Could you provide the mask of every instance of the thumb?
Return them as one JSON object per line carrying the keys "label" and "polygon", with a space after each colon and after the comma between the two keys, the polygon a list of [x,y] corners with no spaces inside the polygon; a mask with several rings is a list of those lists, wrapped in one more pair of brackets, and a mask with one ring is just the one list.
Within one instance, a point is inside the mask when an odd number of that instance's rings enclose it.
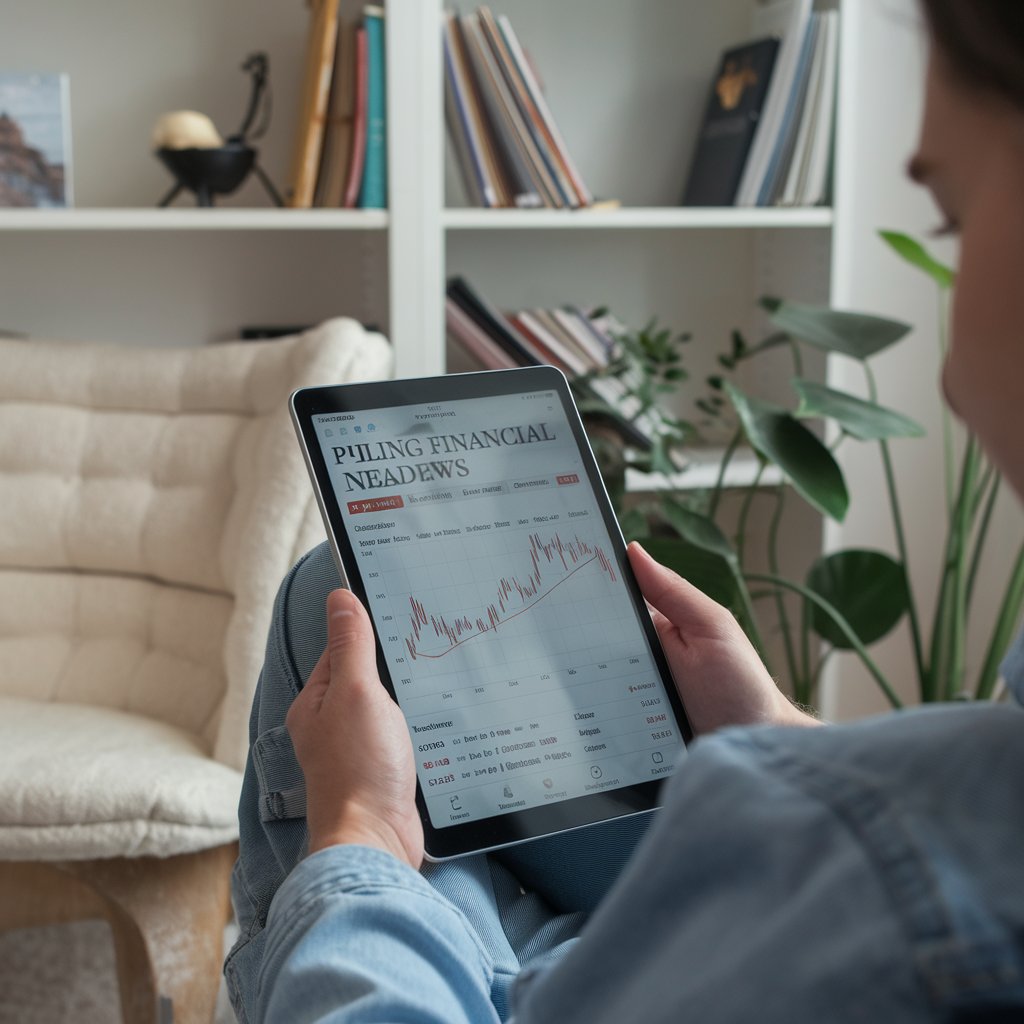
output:
{"label": "thumb", "polygon": [[373,682],[377,680],[376,652],[373,631],[366,609],[355,595],[347,589],[336,589],[329,594],[327,600],[328,651],[331,680],[342,679],[348,684],[365,680]]}
{"label": "thumb", "polygon": [[650,605],[664,616],[676,627],[685,633],[698,634],[716,634],[721,632],[722,614],[731,616],[728,612],[705,594],[673,571],[660,564],[637,543],[633,541],[628,548],[629,560],[643,595]]}

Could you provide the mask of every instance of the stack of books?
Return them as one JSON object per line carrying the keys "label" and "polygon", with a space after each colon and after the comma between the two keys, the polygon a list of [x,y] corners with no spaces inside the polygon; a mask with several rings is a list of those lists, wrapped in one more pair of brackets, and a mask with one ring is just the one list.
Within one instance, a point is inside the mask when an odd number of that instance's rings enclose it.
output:
{"label": "stack of books", "polygon": [[574,165],[529,62],[507,16],[495,17],[487,7],[470,14],[446,13],[443,32],[446,120],[468,196],[480,207],[561,208],[574,209],[592,205],[593,198]]}
{"label": "stack of books", "polygon": [[384,8],[372,5],[364,6],[360,24],[339,17],[339,0],[309,0],[312,11],[300,111],[298,117],[287,196],[289,206],[297,208],[319,207],[383,209],[387,204]]}
{"label": "stack of books", "polygon": [[597,399],[610,409],[626,444],[648,451],[658,425],[640,409],[639,399],[629,393],[628,382],[617,376],[601,374],[617,356],[616,334],[625,329],[610,315],[593,316],[572,305],[554,309],[526,309],[507,313],[499,310],[459,275],[449,279],[446,295],[446,327],[453,350],[448,369],[504,369],[524,366],[551,365],[563,371],[581,397]]}
{"label": "stack of books", "polygon": [[768,36],[725,52],[715,78],[683,199],[683,206],[813,206],[829,203],[835,115],[839,42],[839,11],[831,6],[816,9],[814,0],[766,0],[758,10],[765,26],[784,20],[782,37]]}

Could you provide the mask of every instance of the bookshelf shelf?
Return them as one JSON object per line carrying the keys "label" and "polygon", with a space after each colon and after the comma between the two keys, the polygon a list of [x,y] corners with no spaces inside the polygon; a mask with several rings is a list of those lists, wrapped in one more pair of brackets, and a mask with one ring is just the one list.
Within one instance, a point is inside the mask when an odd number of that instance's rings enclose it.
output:
{"label": "bookshelf shelf", "polygon": [[224,208],[208,209],[80,208],[76,209],[34,209],[0,210],[0,231],[246,231],[250,230],[317,231],[378,231],[387,229],[390,220],[386,211],[320,210],[295,210]]}
{"label": "bookshelf shelf", "polygon": [[[646,474],[631,470],[627,471],[626,486],[628,492],[637,494],[664,491],[692,491],[712,489],[716,484],[724,448],[708,448],[687,453],[691,461],[684,470],[670,476],[662,474]],[[729,488],[742,488],[750,486],[758,479],[759,460],[752,451],[737,451],[731,459],[724,478],[724,487]],[[763,487],[777,486],[785,480],[777,466],[767,466],[761,474],[758,484]]]}
{"label": "bookshelf shelf", "polygon": [[833,224],[833,211],[829,208],[781,209],[633,207],[610,210],[586,209],[577,211],[485,209],[447,209],[442,215],[442,224],[448,231],[499,230],[657,230],[734,229],[738,230],[830,228]]}

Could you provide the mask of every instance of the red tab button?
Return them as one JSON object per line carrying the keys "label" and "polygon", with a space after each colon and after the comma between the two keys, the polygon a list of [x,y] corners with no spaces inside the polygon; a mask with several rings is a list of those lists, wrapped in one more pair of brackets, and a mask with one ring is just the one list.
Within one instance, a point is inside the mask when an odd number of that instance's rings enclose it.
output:
{"label": "red tab button", "polygon": [[579,478],[578,474],[566,474],[556,476],[556,481],[557,485],[575,484],[579,483]]}
{"label": "red tab button", "polygon": [[400,495],[389,496],[348,502],[348,510],[351,515],[372,512],[384,511],[403,508],[405,503]]}

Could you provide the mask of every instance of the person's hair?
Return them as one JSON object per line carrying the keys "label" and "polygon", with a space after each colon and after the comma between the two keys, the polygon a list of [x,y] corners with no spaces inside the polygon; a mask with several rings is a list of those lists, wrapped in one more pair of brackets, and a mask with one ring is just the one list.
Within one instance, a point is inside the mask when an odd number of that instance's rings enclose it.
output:
{"label": "person's hair", "polygon": [[1024,109],[1024,0],[921,0],[934,42],[965,83],[979,89],[994,92]]}

